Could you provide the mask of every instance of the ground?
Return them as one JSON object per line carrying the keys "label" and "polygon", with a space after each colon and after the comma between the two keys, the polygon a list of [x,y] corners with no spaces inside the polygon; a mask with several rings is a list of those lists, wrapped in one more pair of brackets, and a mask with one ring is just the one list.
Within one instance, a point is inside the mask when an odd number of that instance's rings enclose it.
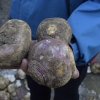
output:
{"label": "ground", "polygon": [[[79,90],[80,96],[80,100],[100,100],[100,75],[96,75],[91,73],[89,75],[88,73],[86,77],[80,86]],[[9,18],[9,11],[10,7],[9,9],[10,4],[10,0],[0,0],[0,28],[8,19],[9,21],[10,16]],[[52,91],[52,97],[53,99],[53,95],[54,95]]]}

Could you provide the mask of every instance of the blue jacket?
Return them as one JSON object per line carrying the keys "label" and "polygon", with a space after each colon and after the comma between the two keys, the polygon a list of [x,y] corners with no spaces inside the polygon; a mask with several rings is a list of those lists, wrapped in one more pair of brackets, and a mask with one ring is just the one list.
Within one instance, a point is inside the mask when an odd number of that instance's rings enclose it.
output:
{"label": "blue jacket", "polygon": [[[11,6],[10,13],[11,18],[16,19],[20,19],[25,21],[28,23],[32,30],[32,38],[35,39],[36,39],[36,31],[38,26],[40,22],[46,18],[56,17],[60,17],[66,19],[71,27],[72,29],[73,36],[74,42],[72,42],[70,43],[73,49],[73,51],[75,59],[77,65],[83,65],[89,62],[89,60],[93,58],[100,50],[100,0],[12,0]],[[68,1],[70,1],[69,5],[68,2]],[[70,13],[70,16],[67,14]],[[87,2],[84,2],[85,1]]]}

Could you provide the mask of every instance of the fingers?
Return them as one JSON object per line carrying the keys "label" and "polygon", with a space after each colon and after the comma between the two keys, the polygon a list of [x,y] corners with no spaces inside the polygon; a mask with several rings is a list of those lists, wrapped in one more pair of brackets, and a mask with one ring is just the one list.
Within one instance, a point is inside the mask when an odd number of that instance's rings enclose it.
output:
{"label": "fingers", "polygon": [[28,67],[28,63],[27,59],[23,59],[21,65],[21,69],[25,72],[26,72]]}
{"label": "fingers", "polygon": [[[28,63],[27,59],[23,59],[20,67],[24,72],[26,72],[28,67]],[[32,40],[31,43],[30,49],[31,47],[31,46],[37,43],[37,40]]]}
{"label": "fingers", "polygon": [[75,69],[73,73],[72,78],[75,79],[79,77],[79,72],[77,68],[75,66]]}

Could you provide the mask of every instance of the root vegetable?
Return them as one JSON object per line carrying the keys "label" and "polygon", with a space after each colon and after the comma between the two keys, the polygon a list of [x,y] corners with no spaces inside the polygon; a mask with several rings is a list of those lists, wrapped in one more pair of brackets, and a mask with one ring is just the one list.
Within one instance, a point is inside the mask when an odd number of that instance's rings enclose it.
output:
{"label": "root vegetable", "polygon": [[26,55],[29,49],[30,44],[31,40],[31,31],[29,27],[25,22],[21,20],[13,19],[14,20],[10,20],[3,25],[0,29],[0,69],[5,68],[10,68],[18,65],[21,61]]}
{"label": "root vegetable", "polygon": [[[65,19],[61,18],[48,18],[44,20],[39,24],[37,32],[37,37],[38,41],[40,41],[44,39],[51,39],[52,38],[59,39],[65,42],[67,46],[68,44],[69,46],[70,39],[71,41],[72,33],[71,28],[67,21]],[[74,71],[76,67],[76,66],[73,53],[70,47],[68,47],[70,62],[71,63],[70,67],[72,67],[72,71],[74,72]]]}
{"label": "root vegetable", "polygon": [[91,68],[90,66],[92,73],[96,74],[100,74],[100,63],[95,63],[91,64]]}
{"label": "root vegetable", "polygon": [[71,79],[72,73],[72,67],[70,65],[71,61],[70,63],[69,53],[71,52],[68,51],[69,47],[67,46],[65,42],[61,41],[62,40],[55,39],[51,38],[53,39],[49,39],[43,40],[39,42],[32,46],[29,52],[28,59],[28,67],[27,74],[29,74],[33,79],[34,80],[38,83],[44,85],[48,87],[55,87],[53,88],[59,87],[64,85]]}
{"label": "root vegetable", "polygon": [[37,37],[38,41],[45,39],[49,39],[54,38],[63,40],[65,43],[69,43],[71,39],[72,35],[72,33],[71,28],[66,20],[62,18],[48,18],[44,20],[39,24],[37,31]]}

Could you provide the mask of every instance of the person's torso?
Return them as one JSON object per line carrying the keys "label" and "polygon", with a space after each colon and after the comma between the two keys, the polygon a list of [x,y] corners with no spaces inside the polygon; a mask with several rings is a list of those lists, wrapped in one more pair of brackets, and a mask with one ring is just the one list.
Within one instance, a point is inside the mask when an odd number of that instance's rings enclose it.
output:
{"label": "person's torso", "polygon": [[[11,18],[14,18],[23,20],[28,23],[32,30],[32,37],[35,38],[36,38],[36,31],[38,26],[40,22],[46,18],[55,17],[60,17],[66,19],[68,18],[68,12],[70,12],[70,13],[76,8],[83,2],[83,0],[26,0],[28,1],[24,0],[12,0],[11,6],[11,10],[10,12]],[[70,1],[70,3],[68,2]],[[71,11],[68,11],[69,10]]]}

